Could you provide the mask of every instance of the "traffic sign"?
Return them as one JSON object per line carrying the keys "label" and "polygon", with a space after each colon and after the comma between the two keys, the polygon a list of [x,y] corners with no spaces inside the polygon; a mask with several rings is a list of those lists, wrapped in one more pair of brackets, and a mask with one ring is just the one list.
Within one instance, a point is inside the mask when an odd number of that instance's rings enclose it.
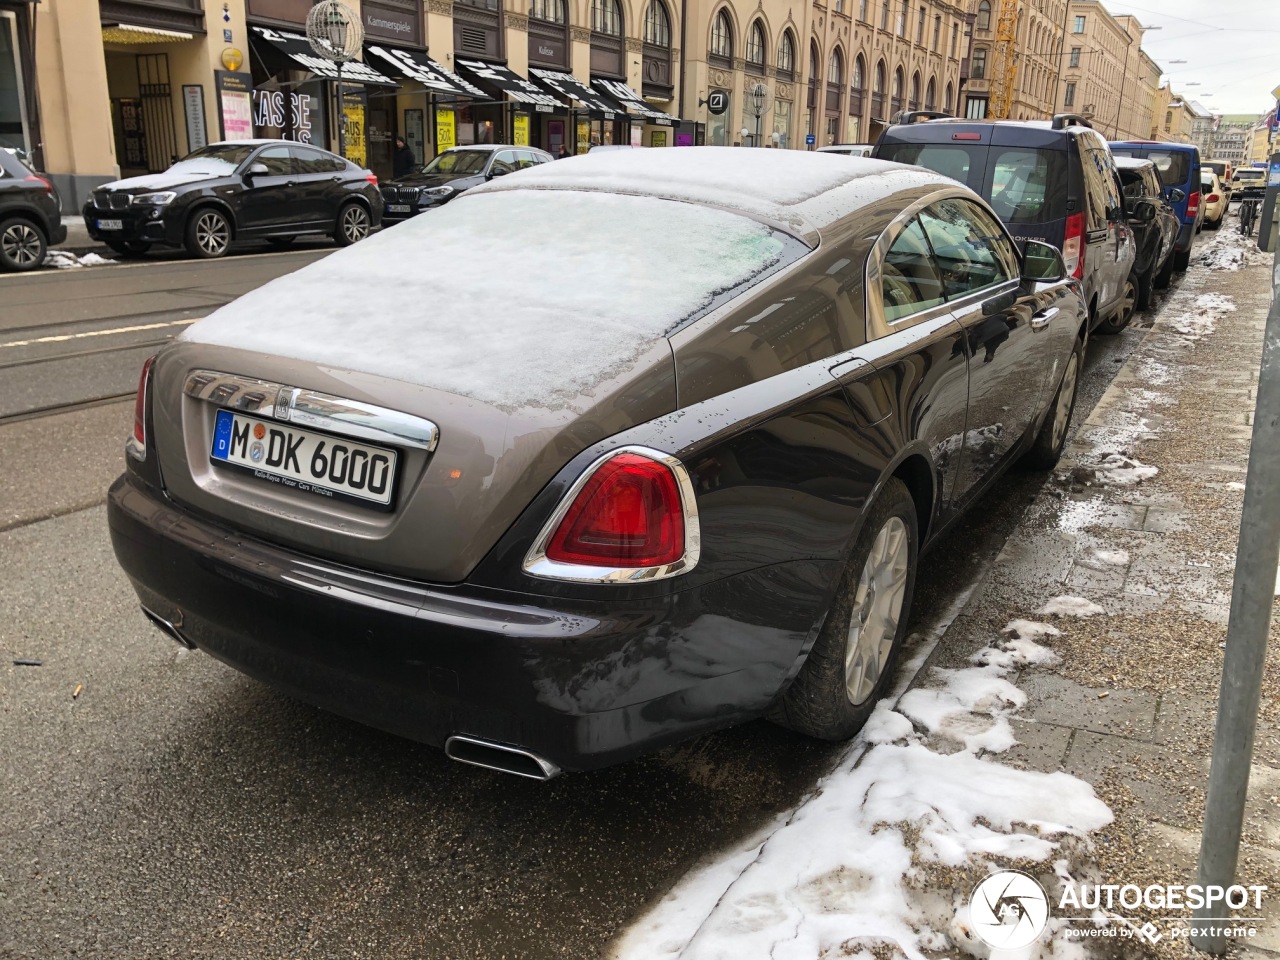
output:
{"label": "traffic sign", "polygon": [[816,136],[811,133],[806,135],[805,142],[807,146],[812,146],[816,144]]}

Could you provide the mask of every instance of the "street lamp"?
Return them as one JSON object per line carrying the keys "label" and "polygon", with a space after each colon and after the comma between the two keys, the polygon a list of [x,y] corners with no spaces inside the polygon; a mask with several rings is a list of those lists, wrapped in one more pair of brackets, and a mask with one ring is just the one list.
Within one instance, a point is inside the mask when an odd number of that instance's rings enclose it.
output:
{"label": "street lamp", "polygon": [[757,82],[752,87],[751,94],[756,122],[756,129],[754,146],[760,146],[761,140],[761,121],[765,106],[767,94],[767,87],[762,82]]}
{"label": "street lamp", "polygon": [[342,81],[342,65],[356,58],[363,44],[363,26],[352,10],[339,0],[319,0],[308,14],[306,25],[306,36],[311,48],[317,55],[334,63],[337,76],[337,113],[339,152],[345,158],[345,103]]}

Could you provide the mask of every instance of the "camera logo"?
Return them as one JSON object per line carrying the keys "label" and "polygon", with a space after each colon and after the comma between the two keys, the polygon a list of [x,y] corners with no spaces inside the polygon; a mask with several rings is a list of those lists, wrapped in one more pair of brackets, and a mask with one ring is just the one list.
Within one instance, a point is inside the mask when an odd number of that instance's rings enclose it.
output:
{"label": "camera logo", "polygon": [[1047,924],[1049,912],[1048,897],[1040,883],[1029,875],[1019,871],[1003,871],[991,875],[976,886],[970,898],[969,910],[971,926],[978,937],[995,949],[1019,949],[1032,943],[1041,935]]}

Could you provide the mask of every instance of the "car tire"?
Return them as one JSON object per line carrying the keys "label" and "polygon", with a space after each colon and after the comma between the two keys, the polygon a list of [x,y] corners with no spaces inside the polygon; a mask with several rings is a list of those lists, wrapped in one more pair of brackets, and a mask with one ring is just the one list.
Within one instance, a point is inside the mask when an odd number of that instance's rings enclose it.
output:
{"label": "car tire", "polygon": [[191,256],[204,259],[213,259],[222,257],[228,252],[233,234],[229,218],[221,211],[213,207],[204,207],[196,210],[189,217],[185,233],[185,248]]}
{"label": "car tire", "polygon": [[371,219],[368,211],[361,203],[353,201],[344,205],[339,212],[333,235],[333,239],[338,246],[343,247],[351,245],[368,236],[371,230]]}
{"label": "car tire", "polygon": [[21,217],[13,217],[0,222],[0,270],[15,272],[23,272],[36,269],[44,262],[47,252],[47,239],[43,231],[36,223]]}
{"label": "car tire", "polygon": [[1186,251],[1180,252],[1175,250],[1171,258],[1175,270],[1180,272],[1186,270],[1189,265],[1191,254],[1190,246]]}
{"label": "car tire", "polygon": [[1156,289],[1166,289],[1171,285],[1174,269],[1174,254],[1171,252],[1160,269],[1154,277],[1153,284]]}
{"label": "car tire", "polygon": [[1153,280],[1154,266],[1137,278],[1138,284],[1138,290],[1137,309],[1145,311],[1151,308],[1154,299]]}
{"label": "car tire", "polygon": [[106,245],[117,254],[126,257],[135,257],[145,255],[151,248],[152,244],[146,241],[130,240],[105,240]]}
{"label": "car tire", "polygon": [[267,237],[267,243],[272,247],[278,249],[286,249],[293,245],[297,236],[289,235],[285,236]]}
{"label": "car tire", "polygon": [[1049,471],[1058,464],[1064,450],[1078,390],[1079,377],[1084,355],[1084,341],[1077,336],[1073,350],[1063,371],[1063,375],[1040,430],[1023,460],[1024,465],[1033,470]]}
{"label": "car tire", "polygon": [[1098,325],[1096,329],[1099,333],[1111,335],[1117,334],[1127,327],[1138,308],[1138,304],[1140,297],[1140,285],[1135,275],[1131,273],[1127,278],[1121,295],[1119,304],[1113,314]]}
{"label": "car tire", "polygon": [[858,733],[890,686],[909,618],[918,557],[918,525],[915,502],[904,482],[891,476],[870,507],[818,635],[800,671],[769,714],[771,720],[794,731],[823,740],[845,740]]}

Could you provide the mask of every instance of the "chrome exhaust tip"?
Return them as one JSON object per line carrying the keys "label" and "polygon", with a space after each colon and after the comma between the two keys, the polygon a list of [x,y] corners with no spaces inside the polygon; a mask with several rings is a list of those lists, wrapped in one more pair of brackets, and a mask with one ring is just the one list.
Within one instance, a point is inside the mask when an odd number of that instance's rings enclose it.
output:
{"label": "chrome exhaust tip", "polygon": [[140,605],[143,613],[158,629],[186,649],[196,649],[196,645],[184,636],[176,625],[148,608],[144,605]]}
{"label": "chrome exhaust tip", "polygon": [[445,741],[445,755],[457,761],[501,772],[543,781],[548,780],[560,774],[561,770],[557,765],[523,748],[463,735],[453,735]]}

